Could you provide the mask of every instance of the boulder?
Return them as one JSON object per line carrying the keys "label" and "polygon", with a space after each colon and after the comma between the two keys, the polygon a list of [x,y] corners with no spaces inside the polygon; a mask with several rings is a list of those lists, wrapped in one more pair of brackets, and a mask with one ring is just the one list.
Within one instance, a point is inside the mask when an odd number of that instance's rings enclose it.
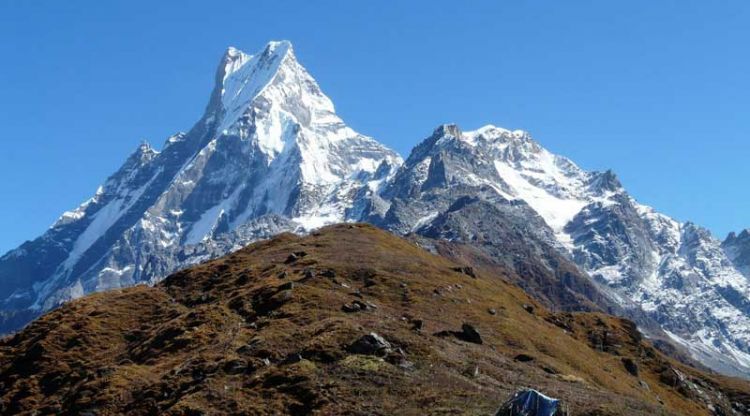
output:
{"label": "boulder", "polygon": [[288,264],[292,263],[298,260],[298,256],[297,256],[293,253],[292,253],[286,258],[285,263]]}
{"label": "boulder", "polygon": [[624,356],[621,360],[624,367],[632,376],[638,377],[639,371],[638,367],[636,363],[633,359],[625,357]]}
{"label": "boulder", "polygon": [[461,266],[459,267],[453,267],[452,270],[457,272],[460,273],[464,274],[473,278],[477,278],[476,274],[473,268],[468,266]]}
{"label": "boulder", "polygon": [[470,324],[464,323],[462,326],[462,330],[460,334],[460,338],[468,342],[479,344],[483,343],[482,339],[478,331]]}
{"label": "boulder", "polygon": [[371,308],[370,307],[367,303],[357,300],[355,300],[351,302],[342,306],[342,310],[345,312],[350,313],[367,310]]}
{"label": "boulder", "polygon": [[424,324],[423,320],[419,319],[415,319],[411,321],[412,323],[412,329],[416,331],[420,331],[423,329],[424,325]]}
{"label": "boulder", "polygon": [[523,353],[516,355],[514,358],[515,361],[522,362],[530,362],[535,360],[535,358],[533,356]]}
{"label": "boulder", "polygon": [[223,369],[226,374],[233,375],[240,374],[244,372],[247,368],[247,363],[243,360],[238,359],[234,359],[226,362],[223,366]]}
{"label": "boulder", "polygon": [[378,334],[371,332],[371,333],[363,336],[358,339],[347,348],[348,351],[356,354],[371,355],[386,356],[392,349],[391,344]]}

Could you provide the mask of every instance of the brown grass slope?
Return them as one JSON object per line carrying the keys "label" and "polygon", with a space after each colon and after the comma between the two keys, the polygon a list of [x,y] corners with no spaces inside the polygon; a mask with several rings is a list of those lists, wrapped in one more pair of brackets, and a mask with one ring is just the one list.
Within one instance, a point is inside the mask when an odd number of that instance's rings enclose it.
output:
{"label": "brown grass slope", "polygon": [[[528,386],[564,400],[573,415],[678,415],[741,414],[750,407],[750,385],[743,381],[707,374],[668,359],[642,339],[632,323],[599,313],[550,313],[502,276],[456,270],[460,265],[420,249],[414,244],[367,225],[336,225],[306,237],[286,235],[252,245],[233,254],[172,275],[156,287],[141,286],[92,295],[67,304],[32,323],[20,333],[0,341],[0,410],[1,414],[155,414],[194,415],[226,414],[417,415],[490,415],[513,390]],[[353,353],[352,343],[372,331],[382,336],[392,347],[371,354]],[[478,330],[482,343],[460,334],[465,322]]]}

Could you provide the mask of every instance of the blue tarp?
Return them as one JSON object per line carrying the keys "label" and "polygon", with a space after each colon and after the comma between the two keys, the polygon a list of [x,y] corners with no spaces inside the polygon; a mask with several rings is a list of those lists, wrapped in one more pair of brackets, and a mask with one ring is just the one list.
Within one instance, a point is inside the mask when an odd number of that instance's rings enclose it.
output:
{"label": "blue tarp", "polygon": [[496,416],[554,416],[558,415],[557,410],[558,410],[559,400],[551,398],[533,389],[527,389],[516,392],[513,397],[506,401],[496,414]]}

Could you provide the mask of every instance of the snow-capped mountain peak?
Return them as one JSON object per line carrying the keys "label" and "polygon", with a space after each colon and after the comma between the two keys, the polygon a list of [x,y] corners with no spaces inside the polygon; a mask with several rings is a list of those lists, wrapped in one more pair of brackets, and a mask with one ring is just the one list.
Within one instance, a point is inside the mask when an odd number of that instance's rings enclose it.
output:
{"label": "snow-capped mountain peak", "polygon": [[[297,60],[290,41],[272,41],[256,54],[251,55],[230,47],[222,59],[217,72],[217,83],[205,121],[213,132],[213,140],[198,155],[205,158],[237,143],[257,166],[265,172],[262,181],[229,194],[246,205],[245,211],[235,213],[232,225],[238,225],[250,218],[267,213],[290,215],[311,226],[302,212],[310,209],[320,212],[315,206],[331,199],[341,200],[336,194],[373,175],[384,161],[393,171],[401,162],[400,157],[371,138],[361,135],[350,128],[337,116],[331,100],[324,94],[315,80]],[[348,203],[340,204],[335,213],[328,212],[323,223],[344,219]],[[226,181],[227,169],[221,169],[221,175]],[[197,234],[193,233],[189,241],[195,241]]]}
{"label": "snow-capped mountain peak", "polygon": [[531,138],[529,133],[523,130],[510,130],[490,124],[489,124],[472,131],[467,131],[462,133],[462,137],[469,143],[474,143],[478,139],[492,142],[499,146],[505,147],[513,144],[517,145],[524,143],[531,145],[537,150],[541,148]]}
{"label": "snow-capped mountain peak", "polygon": [[[750,255],[738,256],[743,247],[750,254],[750,238],[745,246],[736,235],[723,244],[728,257],[708,231],[689,223],[681,223],[638,202],[627,193],[612,171],[590,172],[582,169],[570,160],[546,150],[527,133],[489,126],[465,132],[455,125],[443,125],[416,147],[382,196],[392,201],[382,220],[389,228],[402,232],[422,232],[454,238],[464,229],[471,240],[480,241],[493,233],[483,228],[490,217],[483,218],[470,226],[471,219],[456,220],[458,230],[447,228],[446,222],[457,208],[450,203],[464,198],[482,199],[513,219],[513,207],[528,207],[543,220],[543,227],[526,211],[520,211],[526,221],[535,225],[525,233],[536,233],[589,274],[608,296],[636,318],[643,313],[703,362],[723,372],[750,374],[750,284],[731,264],[750,264]],[[515,227],[524,227],[523,223],[512,220]]]}
{"label": "snow-capped mountain peak", "polygon": [[[442,125],[424,143],[434,142],[436,153],[444,152],[461,153],[471,157],[471,163],[461,164],[460,168],[465,173],[453,175],[453,180],[471,184],[482,182],[491,187],[508,200],[523,200],[538,212],[556,232],[562,233],[564,226],[586,205],[594,201],[608,198],[611,193],[594,192],[592,185],[602,174],[585,172],[569,159],[551,153],[538,144],[525,130],[510,130],[490,125],[471,131],[462,132],[456,125]],[[481,173],[476,170],[482,165]]]}
{"label": "snow-capped mountain peak", "polygon": [[230,45],[225,52],[219,68],[221,74],[221,81],[224,82],[228,76],[244,65],[244,64],[253,57]]}
{"label": "snow-capped mountain peak", "polygon": [[[317,83],[297,60],[290,41],[275,41],[269,43],[263,50],[253,55],[246,54],[234,48],[228,50],[220,65],[220,84],[216,88],[220,93],[219,107],[212,112],[212,116],[209,120],[217,126],[216,131],[225,136],[237,136],[241,139],[253,141],[265,156],[268,166],[278,157],[288,157],[294,153],[299,160],[302,180],[307,183],[318,185],[337,183],[343,177],[357,176],[362,171],[373,172],[381,162],[379,156],[356,161],[336,158],[343,146],[351,145],[352,138],[368,142],[368,147],[376,143],[348,128],[336,114],[333,103],[321,90]],[[397,162],[398,157],[393,153],[391,162]]]}
{"label": "snow-capped mountain peak", "polygon": [[[214,87],[203,117],[189,132],[170,136],[160,152],[143,142],[86,203],[62,215],[46,234],[0,261],[0,290],[2,307],[25,315],[38,313],[85,293],[157,280],[184,262],[198,261],[199,256],[185,254],[186,246],[190,252],[215,250],[219,253],[282,230],[305,230],[331,223],[351,220],[356,198],[365,198],[377,188],[374,184],[391,176],[402,162],[398,155],[377,142],[350,129],[335,113],[334,105],[296,58],[289,41],[271,42],[256,54],[247,54],[235,48],[228,48],[219,62]],[[24,280],[14,277],[23,269]],[[216,241],[222,241],[222,249],[216,247]]]}
{"label": "snow-capped mountain peak", "polygon": [[233,127],[238,120],[251,108],[251,104],[274,79],[279,75],[282,65],[292,66],[296,63],[290,42],[271,42],[260,52],[254,55],[249,55],[231,47],[223,59],[224,68],[221,83],[221,110],[223,119],[218,130],[224,132]]}

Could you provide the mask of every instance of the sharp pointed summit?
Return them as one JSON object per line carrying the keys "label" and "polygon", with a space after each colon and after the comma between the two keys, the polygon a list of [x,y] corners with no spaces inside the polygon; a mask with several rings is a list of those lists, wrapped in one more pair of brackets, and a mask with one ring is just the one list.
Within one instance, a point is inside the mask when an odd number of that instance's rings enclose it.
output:
{"label": "sharp pointed summit", "polygon": [[221,254],[255,240],[283,231],[301,231],[350,219],[358,209],[354,200],[366,198],[402,164],[399,156],[376,141],[352,130],[336,115],[333,104],[294,55],[292,45],[286,41],[272,41],[253,56],[231,47],[224,53],[216,73],[216,83],[204,116],[189,132],[172,135],[159,153],[143,143],[107,181],[94,197],[62,216],[48,232],[0,259],[0,299],[2,332],[7,332],[37,314],[86,293],[159,280],[177,267]]}

